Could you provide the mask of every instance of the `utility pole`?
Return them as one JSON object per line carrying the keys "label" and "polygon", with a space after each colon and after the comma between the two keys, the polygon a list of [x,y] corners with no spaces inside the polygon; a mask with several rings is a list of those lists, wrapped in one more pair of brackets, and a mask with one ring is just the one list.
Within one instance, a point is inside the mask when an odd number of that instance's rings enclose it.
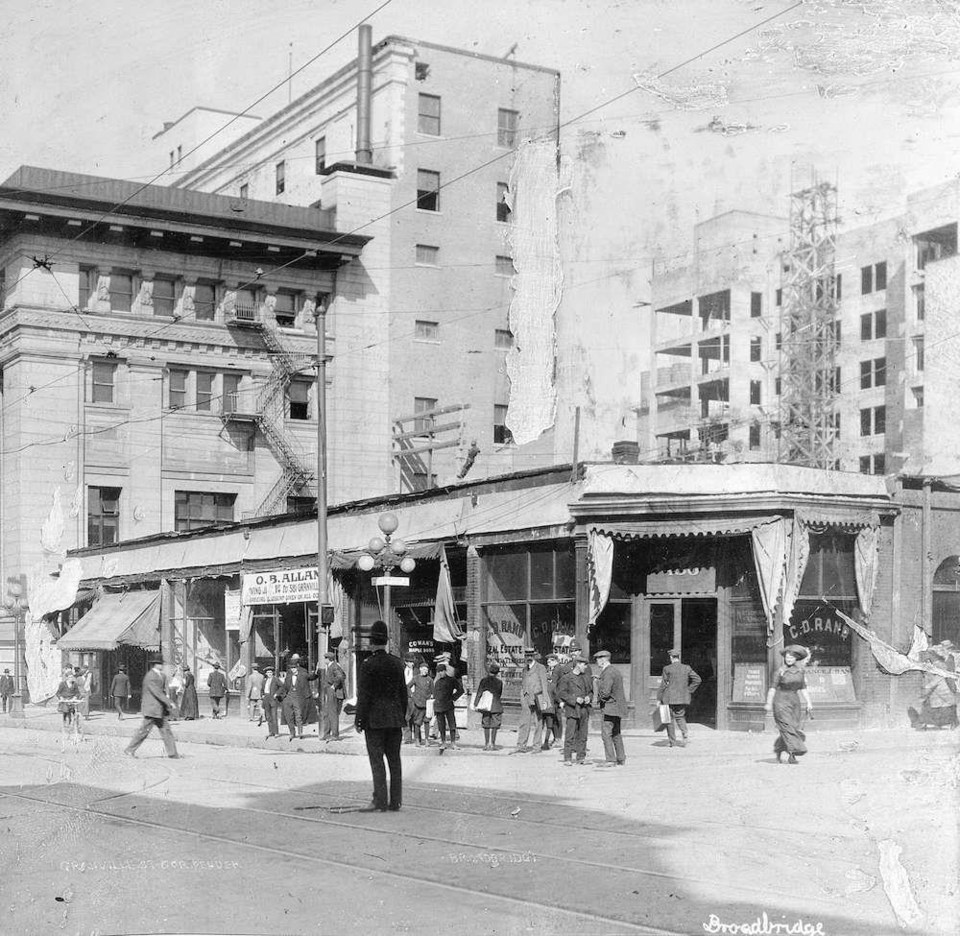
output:
{"label": "utility pole", "polygon": [[[321,664],[326,642],[325,627],[332,623],[332,608],[329,602],[328,579],[327,512],[326,393],[326,317],[331,296],[320,294],[316,300],[317,360],[317,559],[318,592],[317,643],[317,666]],[[336,276],[334,272],[334,294],[336,289]]]}

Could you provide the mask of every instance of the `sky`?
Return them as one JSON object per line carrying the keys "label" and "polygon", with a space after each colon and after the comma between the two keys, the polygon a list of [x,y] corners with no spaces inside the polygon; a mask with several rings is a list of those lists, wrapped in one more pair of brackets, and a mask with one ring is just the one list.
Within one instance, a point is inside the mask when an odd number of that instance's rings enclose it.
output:
{"label": "sky", "polygon": [[[843,220],[864,222],[898,210],[906,191],[952,178],[958,173],[960,2],[951,0],[601,0],[392,0],[371,19],[374,42],[393,33],[495,55],[558,68],[562,75],[563,150],[571,168],[585,149],[600,151],[594,197],[608,207],[595,216],[612,232],[643,227],[643,245],[654,251],[689,242],[692,223],[733,207],[785,216],[789,190],[815,170],[839,185]],[[350,34],[293,80],[294,97],[356,55],[355,24],[384,0],[157,0],[148,4],[116,0],[41,0],[19,8],[14,27],[0,35],[1,174],[27,164],[148,181],[165,167],[145,162],[151,136],[195,104],[240,111],[285,78],[291,57],[296,69],[342,34]],[[284,86],[252,109],[262,117],[285,105],[291,90]],[[627,91],[625,96],[578,121],[577,116]]]}

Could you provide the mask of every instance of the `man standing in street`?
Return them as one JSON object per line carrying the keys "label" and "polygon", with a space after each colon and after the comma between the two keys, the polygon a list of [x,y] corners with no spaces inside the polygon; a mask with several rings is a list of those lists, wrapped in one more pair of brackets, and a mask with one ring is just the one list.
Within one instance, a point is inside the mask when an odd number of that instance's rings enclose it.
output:
{"label": "man standing in street", "polygon": [[123,719],[124,707],[131,695],[131,690],[130,681],[124,664],[118,665],[118,671],[113,677],[110,688],[110,692],[119,721]]}
{"label": "man standing in street", "polygon": [[345,694],[344,690],[346,675],[336,660],[336,652],[328,651],[324,654],[325,664],[319,675],[319,706],[321,721],[320,732],[323,740],[339,740],[339,720]]}
{"label": "man standing in street", "polygon": [[[701,683],[701,677],[689,666],[681,662],[681,654],[679,649],[669,649],[670,664],[663,668],[660,686],[657,695],[658,703],[669,705],[671,717],[666,727],[670,746],[686,746],[688,735],[688,728],[685,717],[686,708],[691,702],[693,693]],[[682,741],[677,742],[676,733],[677,726],[681,729]]]}
{"label": "man standing in street", "polygon": [[621,673],[611,665],[611,653],[605,649],[593,654],[601,671],[597,683],[597,698],[602,714],[602,737],[606,760],[596,766],[608,767],[625,764],[625,756],[621,732],[621,719],[628,713]]}
{"label": "man standing in street", "polygon": [[278,737],[278,702],[276,696],[281,686],[275,675],[274,667],[268,665],[265,669],[265,676],[262,693],[263,716],[266,720],[268,725],[268,738]]}
{"label": "man standing in street", "polygon": [[213,662],[214,669],[208,676],[207,682],[212,710],[212,718],[219,719],[223,717],[220,710],[220,705],[227,692],[228,686],[226,677],[221,670],[219,662]]}
{"label": "man standing in street", "polygon": [[[541,746],[545,716],[556,711],[551,701],[550,685],[546,668],[540,663],[535,649],[528,647],[525,651],[525,667],[521,685],[520,714],[521,720],[518,730],[517,746],[512,753],[539,753]],[[527,745],[531,725],[535,725],[534,735],[532,748]]]}
{"label": "man standing in street", "polygon": [[573,661],[573,669],[563,674],[557,683],[557,696],[564,704],[563,712],[566,718],[564,749],[564,765],[571,766],[575,755],[577,764],[583,764],[585,760],[591,703],[593,693],[592,680],[585,675],[586,662],[579,658]]}
{"label": "man standing in street", "polygon": [[300,664],[300,656],[294,653],[290,658],[285,677],[278,691],[284,717],[289,729],[291,742],[297,737],[303,738],[303,726],[311,700],[309,685],[309,673]]}
{"label": "man standing in street", "polygon": [[163,669],[163,661],[160,656],[150,658],[149,664],[150,668],[143,679],[141,697],[141,709],[142,723],[124,751],[125,756],[136,757],[136,751],[149,734],[153,727],[157,728],[162,738],[167,756],[171,758],[180,758],[176,748],[175,740],[167,720],[169,714],[173,708],[173,704],[167,694]]}
{"label": "man standing in street", "polygon": [[[389,640],[387,625],[382,621],[375,621],[371,627],[369,640],[373,653],[362,663],[358,676],[357,706],[355,720],[356,731],[365,733],[366,744],[373,780],[373,798],[369,805],[361,808],[361,812],[400,810],[402,803],[402,784],[401,747],[408,695],[402,660],[385,652]],[[386,774],[388,766],[390,772],[389,799]]]}
{"label": "man standing in street", "polygon": [[257,720],[259,725],[263,721],[262,698],[263,693],[264,677],[256,663],[252,664],[251,673],[247,678],[248,717],[250,721]]}
{"label": "man standing in street", "polygon": [[9,699],[15,692],[14,680],[10,673],[9,668],[5,668],[1,677],[0,675],[0,699],[2,699],[2,710],[4,714],[8,712]]}

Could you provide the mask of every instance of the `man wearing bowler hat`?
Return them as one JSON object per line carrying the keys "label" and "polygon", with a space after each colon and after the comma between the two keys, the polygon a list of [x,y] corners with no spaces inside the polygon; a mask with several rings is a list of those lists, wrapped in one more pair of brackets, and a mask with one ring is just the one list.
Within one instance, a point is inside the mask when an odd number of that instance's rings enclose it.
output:
{"label": "man wearing bowler hat", "polygon": [[278,710],[279,702],[277,697],[280,687],[280,683],[275,674],[274,666],[266,666],[265,672],[262,703],[263,716],[266,720],[268,725],[268,738],[278,737]]}
{"label": "man wearing bowler hat", "polygon": [[[521,719],[519,727],[516,748],[511,753],[538,753],[541,749],[545,716],[555,712],[547,670],[539,659],[539,655],[534,648],[525,648],[525,665],[521,685]],[[532,748],[527,744],[531,726],[535,726]]]}
{"label": "man wearing bowler hat", "polygon": [[[362,663],[358,676],[358,688],[355,721],[356,730],[365,734],[366,746],[373,779],[373,796],[371,802],[358,811],[367,812],[398,811],[402,804],[402,783],[401,748],[408,698],[403,661],[385,651],[389,640],[387,625],[382,621],[375,621],[370,629],[369,642],[373,653]],[[390,773],[388,798],[387,767]]]}
{"label": "man wearing bowler hat", "polygon": [[161,656],[150,657],[148,670],[142,682],[141,703],[141,725],[124,751],[125,756],[136,757],[136,751],[149,734],[153,727],[157,728],[164,743],[166,753],[169,758],[181,758],[177,751],[174,737],[168,723],[167,719],[174,706],[166,691],[166,683],[163,673],[163,661]]}
{"label": "man wearing bowler hat", "polygon": [[[657,694],[658,703],[669,705],[671,717],[666,725],[670,748],[677,744],[682,747],[686,745],[688,736],[688,729],[685,717],[686,706],[691,703],[693,693],[701,683],[701,677],[688,665],[681,663],[681,652],[677,647],[668,651],[670,663],[663,668],[660,687]],[[676,736],[676,727],[680,727],[682,741],[678,742]]]}
{"label": "man wearing bowler hat", "polygon": [[300,655],[295,653],[290,657],[285,676],[276,695],[282,704],[282,712],[289,729],[291,742],[297,737],[303,737],[303,727],[312,698],[309,686],[309,675],[306,669],[300,666]]}
{"label": "man wearing bowler hat", "polygon": [[621,719],[628,713],[621,673],[611,665],[611,653],[605,649],[593,654],[601,671],[597,683],[596,695],[602,715],[602,727],[601,731],[605,754],[605,762],[599,762],[597,766],[608,767],[625,764],[625,756],[621,732]]}

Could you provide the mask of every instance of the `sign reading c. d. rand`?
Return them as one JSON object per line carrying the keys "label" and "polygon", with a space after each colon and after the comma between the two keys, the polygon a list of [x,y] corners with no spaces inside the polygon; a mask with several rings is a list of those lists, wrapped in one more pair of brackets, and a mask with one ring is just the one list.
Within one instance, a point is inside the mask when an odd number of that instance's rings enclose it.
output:
{"label": "sign reading c. d. rand", "polygon": [[316,566],[307,568],[242,574],[242,605],[299,603],[304,602],[317,601],[319,596]]}

